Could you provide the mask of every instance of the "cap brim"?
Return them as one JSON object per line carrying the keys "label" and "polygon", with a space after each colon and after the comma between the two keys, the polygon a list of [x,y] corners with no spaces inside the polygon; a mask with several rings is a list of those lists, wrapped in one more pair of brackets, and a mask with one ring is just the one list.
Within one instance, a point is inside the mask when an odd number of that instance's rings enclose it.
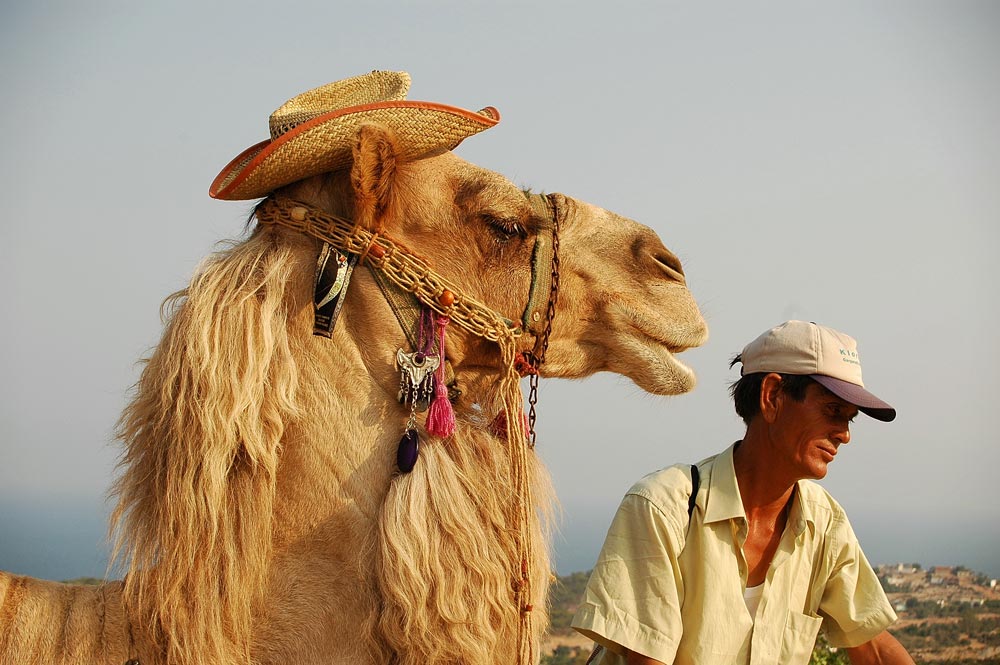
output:
{"label": "cap brim", "polygon": [[277,138],[261,142],[244,151],[230,162],[213,181],[208,193],[212,198],[228,200],[245,200],[263,197],[279,187],[311,176],[344,168],[351,163],[353,139],[361,125],[368,122],[384,124],[395,132],[401,157],[414,159],[441,149],[451,150],[465,138],[495,126],[500,120],[499,112],[494,107],[487,107],[477,112],[430,102],[398,100],[379,102],[340,109],[318,116],[293,128]]}
{"label": "cap brim", "polygon": [[861,412],[883,422],[890,422],[896,418],[896,412],[894,408],[862,387],[852,383],[824,375],[809,375],[813,379],[842,399],[858,407]]}

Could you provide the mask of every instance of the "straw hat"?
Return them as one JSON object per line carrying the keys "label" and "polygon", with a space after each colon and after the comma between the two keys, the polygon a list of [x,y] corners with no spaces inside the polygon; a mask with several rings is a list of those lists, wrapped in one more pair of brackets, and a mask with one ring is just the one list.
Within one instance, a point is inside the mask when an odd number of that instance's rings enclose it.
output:
{"label": "straw hat", "polygon": [[404,100],[410,84],[410,76],[404,72],[374,71],[368,74],[331,83],[298,95],[285,103],[269,117],[270,138],[247,149],[232,160],[213,181],[208,194],[215,199],[239,200],[263,197],[277,188],[307,177],[344,168],[351,163],[351,144],[358,128],[365,123],[381,123],[395,131],[402,158],[416,158],[434,150],[454,148],[465,138],[491,127],[499,122],[499,112],[491,106],[476,112],[436,103]]}

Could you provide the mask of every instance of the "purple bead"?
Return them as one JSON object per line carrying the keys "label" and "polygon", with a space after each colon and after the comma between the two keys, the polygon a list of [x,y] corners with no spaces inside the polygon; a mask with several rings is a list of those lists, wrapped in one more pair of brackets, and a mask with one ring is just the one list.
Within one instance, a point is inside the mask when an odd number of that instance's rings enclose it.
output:
{"label": "purple bead", "polygon": [[417,431],[413,429],[409,429],[404,434],[399,443],[397,454],[397,465],[401,473],[409,473],[414,467],[417,461],[419,448]]}

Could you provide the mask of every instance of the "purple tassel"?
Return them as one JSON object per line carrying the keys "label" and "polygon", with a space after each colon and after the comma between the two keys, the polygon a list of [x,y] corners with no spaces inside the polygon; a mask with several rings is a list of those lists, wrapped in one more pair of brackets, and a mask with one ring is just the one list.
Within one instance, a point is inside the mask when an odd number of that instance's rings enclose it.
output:
{"label": "purple tassel", "polygon": [[456,426],[454,411],[448,396],[448,391],[445,382],[445,330],[450,319],[445,316],[439,316],[434,319],[440,332],[439,341],[439,353],[440,361],[435,382],[435,394],[429,409],[426,424],[427,431],[433,435],[446,439],[454,433]]}
{"label": "purple tassel", "polygon": [[413,429],[408,429],[404,434],[399,443],[397,451],[397,465],[401,473],[410,473],[415,466],[419,452],[419,439],[417,431]]}

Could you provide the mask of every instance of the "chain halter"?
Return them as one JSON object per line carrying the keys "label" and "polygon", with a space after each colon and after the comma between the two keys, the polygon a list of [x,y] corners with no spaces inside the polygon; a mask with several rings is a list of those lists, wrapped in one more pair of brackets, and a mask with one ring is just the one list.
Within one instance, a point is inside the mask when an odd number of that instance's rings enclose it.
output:
{"label": "chain halter", "polygon": [[[557,300],[559,278],[558,233],[562,208],[560,195],[539,195],[526,193],[534,213],[541,219],[532,259],[532,283],[523,317],[523,325],[536,339],[533,350],[522,353],[516,351],[516,340],[524,333],[521,328],[494,310],[466,295],[403,245],[381,233],[372,233],[351,221],[285,198],[269,197],[256,208],[255,215],[260,224],[281,226],[314,237],[346,253],[358,255],[400,289],[414,294],[421,303],[479,337],[495,342],[499,347],[503,372],[500,385],[506,443],[511,462],[515,501],[513,516],[520,534],[518,560],[512,571],[512,589],[518,609],[518,663],[534,663],[535,657],[531,626],[533,610],[531,581],[534,559],[530,528],[533,505],[528,466],[528,449],[534,447],[538,373],[547,349]],[[530,375],[528,434],[526,438],[523,420],[523,396],[520,385],[521,375]]]}
{"label": "chain halter", "polygon": [[[537,416],[536,410],[539,370],[545,359],[558,298],[559,278],[559,242],[560,212],[564,214],[565,204],[558,206],[554,195],[545,196],[531,195],[530,199],[534,212],[546,222],[539,229],[532,258],[532,283],[523,318],[523,326],[536,336],[534,349],[523,353],[524,363],[518,367],[520,374],[529,376],[529,411],[528,415],[529,445],[534,448],[536,441],[535,425]],[[541,304],[544,297],[545,315],[541,314]],[[550,268],[548,274],[542,271],[547,263]]]}

